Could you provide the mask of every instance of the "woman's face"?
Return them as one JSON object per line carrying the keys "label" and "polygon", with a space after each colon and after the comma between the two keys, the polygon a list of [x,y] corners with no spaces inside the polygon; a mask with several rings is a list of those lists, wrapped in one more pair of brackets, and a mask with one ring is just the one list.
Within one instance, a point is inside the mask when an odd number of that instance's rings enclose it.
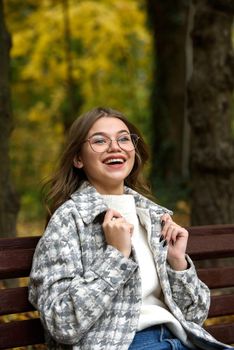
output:
{"label": "woman's face", "polygon": [[[87,139],[90,139],[90,143],[87,140],[83,145],[80,154],[73,164],[78,168],[82,168],[84,171],[89,181],[96,189],[100,194],[123,194],[124,188],[124,180],[130,173],[133,167],[135,160],[135,149],[130,151],[121,149],[117,142],[115,140],[119,137],[124,149],[125,147],[125,139],[128,140],[129,130],[125,123],[120,119],[113,117],[102,117],[96,121],[88,132]],[[113,141],[108,145],[105,141],[106,136]],[[100,153],[93,150],[90,145],[91,142],[93,149],[101,151]],[[105,142],[106,148],[103,152],[103,144]]]}

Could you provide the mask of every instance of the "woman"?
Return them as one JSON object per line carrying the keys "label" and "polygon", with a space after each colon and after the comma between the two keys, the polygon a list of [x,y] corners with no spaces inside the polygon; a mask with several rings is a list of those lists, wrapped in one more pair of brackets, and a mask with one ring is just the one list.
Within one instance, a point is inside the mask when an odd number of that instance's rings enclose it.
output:
{"label": "woman", "polygon": [[120,112],[105,108],[95,108],[79,118],[73,123],[58,171],[51,180],[51,190],[48,196],[51,218],[35,252],[30,282],[29,299],[39,311],[47,335],[49,348],[93,350],[108,349],[114,350],[167,349],[223,349],[229,347],[219,342],[200,327],[207,316],[209,305],[209,290],[197,277],[193,263],[185,253],[189,232],[172,221],[168,210],[154,203],[144,196],[150,194],[142,177],[142,169],[148,158],[147,148],[139,132]]}

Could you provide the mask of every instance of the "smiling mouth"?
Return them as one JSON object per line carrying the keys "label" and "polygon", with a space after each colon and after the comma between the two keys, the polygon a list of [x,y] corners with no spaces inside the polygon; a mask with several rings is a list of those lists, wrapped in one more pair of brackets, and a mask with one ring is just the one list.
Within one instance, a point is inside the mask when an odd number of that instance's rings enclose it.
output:
{"label": "smiling mouth", "polygon": [[112,158],[114,159],[109,159],[104,162],[104,163],[109,165],[112,164],[122,164],[126,161],[124,159],[120,158]]}

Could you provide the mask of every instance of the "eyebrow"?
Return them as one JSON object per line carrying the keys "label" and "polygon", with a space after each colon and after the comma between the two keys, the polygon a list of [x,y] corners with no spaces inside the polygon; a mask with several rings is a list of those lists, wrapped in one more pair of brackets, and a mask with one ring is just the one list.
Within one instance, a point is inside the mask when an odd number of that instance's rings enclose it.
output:
{"label": "eyebrow", "polygon": [[[98,135],[102,135],[107,136],[109,137],[107,133],[100,131],[98,132],[96,132],[89,136],[90,137]],[[130,132],[128,130],[124,129],[117,132],[117,134],[120,134],[125,133],[130,134]]]}

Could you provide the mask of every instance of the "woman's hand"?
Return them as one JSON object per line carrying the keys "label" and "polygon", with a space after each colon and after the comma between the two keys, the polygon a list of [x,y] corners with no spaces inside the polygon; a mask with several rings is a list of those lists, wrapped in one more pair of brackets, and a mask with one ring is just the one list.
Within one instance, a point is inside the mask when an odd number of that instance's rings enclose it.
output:
{"label": "woman's hand", "polygon": [[164,214],[161,218],[162,230],[162,234],[163,238],[167,241],[168,247],[167,259],[172,269],[180,271],[187,269],[187,262],[185,256],[188,238],[188,231],[174,222],[169,214]]}
{"label": "woman's hand", "polygon": [[121,216],[119,212],[114,210],[110,209],[105,214],[104,220],[102,225],[106,240],[108,245],[112,246],[119,250],[124,256],[128,258],[131,253],[131,238],[133,231],[133,225],[129,223]]}

